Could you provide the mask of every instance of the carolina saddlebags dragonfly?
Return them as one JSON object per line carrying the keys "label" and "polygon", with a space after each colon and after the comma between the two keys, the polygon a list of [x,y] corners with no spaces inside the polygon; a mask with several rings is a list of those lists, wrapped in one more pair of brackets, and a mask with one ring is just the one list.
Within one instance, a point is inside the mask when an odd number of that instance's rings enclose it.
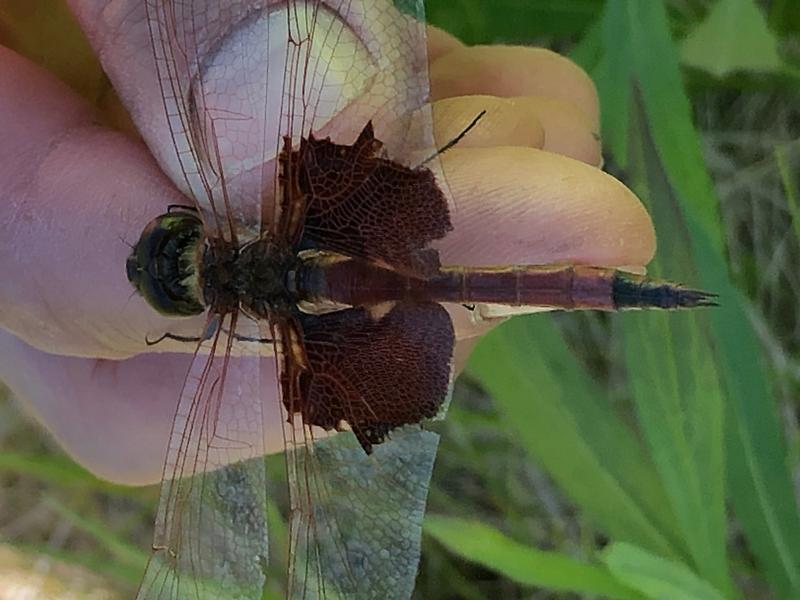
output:
{"label": "carolina saddlebags dragonfly", "polygon": [[[268,413],[259,386],[278,386],[290,496],[288,595],[292,597],[403,598],[410,596],[418,562],[420,529],[437,437],[418,426],[443,411],[452,379],[453,325],[442,304],[530,306],[570,309],[680,308],[713,304],[708,294],[602,267],[570,265],[442,266],[431,244],[451,230],[447,190],[437,158],[429,109],[425,31],[421,0],[146,1],[147,22],[173,151],[156,155],[191,200],[191,207],[173,207],[147,224],[127,263],[128,279],[153,308],[172,317],[206,314],[206,326],[193,338],[169,336],[195,344],[195,357],[179,399],[166,458],[153,553],[140,589],[139,598],[258,598],[269,588],[264,460]],[[320,441],[320,431],[351,430]],[[249,346],[255,356],[235,356],[239,346]]]}

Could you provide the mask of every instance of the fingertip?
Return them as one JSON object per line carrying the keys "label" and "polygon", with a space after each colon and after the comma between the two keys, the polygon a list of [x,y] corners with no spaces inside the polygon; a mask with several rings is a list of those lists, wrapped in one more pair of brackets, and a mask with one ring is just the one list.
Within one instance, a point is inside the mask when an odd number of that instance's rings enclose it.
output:
{"label": "fingertip", "polygon": [[427,39],[428,61],[431,63],[443,55],[454,50],[463,47],[463,43],[450,33],[437,27],[429,25],[427,28]]}
{"label": "fingertip", "polygon": [[584,163],[559,155],[530,148],[456,148],[442,155],[443,170],[454,201],[452,213],[454,230],[437,245],[444,264],[489,265],[573,263],[602,266],[643,265],[650,261],[655,251],[655,232],[650,217],[636,196],[620,182],[609,175]]}
{"label": "fingertip", "polygon": [[546,49],[515,46],[475,46],[459,48],[444,54],[432,63],[430,70],[432,95],[434,99],[475,94],[485,94],[505,97],[520,96],[544,96],[571,103],[585,114],[595,129],[599,121],[599,107],[596,89],[590,77],[577,65],[565,57]]}
{"label": "fingertip", "polygon": [[462,134],[467,126],[482,112],[483,116],[477,123],[458,143],[459,148],[476,147],[486,147],[502,145],[540,147],[545,144],[545,130],[537,115],[515,99],[507,99],[494,96],[474,95],[448,98],[436,101],[432,106],[436,139],[440,145],[444,144]]}
{"label": "fingertip", "polygon": [[536,117],[541,124],[544,132],[544,140],[542,149],[569,157],[596,167],[602,165],[602,146],[598,128],[585,113],[577,108],[573,103],[542,96],[530,96],[510,99],[520,105]]}

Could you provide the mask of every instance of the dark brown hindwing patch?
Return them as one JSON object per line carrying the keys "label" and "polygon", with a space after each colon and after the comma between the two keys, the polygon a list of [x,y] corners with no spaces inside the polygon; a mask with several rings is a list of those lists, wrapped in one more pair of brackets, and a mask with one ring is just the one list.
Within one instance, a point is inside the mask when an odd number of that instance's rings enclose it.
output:
{"label": "dark brown hindwing patch", "polygon": [[408,274],[426,277],[433,275],[439,267],[438,253],[427,246],[431,241],[441,238],[452,229],[447,202],[432,172],[424,167],[410,168],[378,155],[383,145],[375,138],[370,121],[353,145],[338,145],[329,140],[303,139],[299,150],[292,153],[292,170],[299,190],[304,195],[306,210],[301,246],[330,250],[351,256],[385,263],[397,270]]}
{"label": "dark brown hindwing patch", "polygon": [[376,318],[367,309],[355,308],[322,315],[304,315],[300,318],[303,334],[306,369],[294,371],[295,380],[284,395],[287,411],[301,413],[306,424],[333,430],[345,421],[354,432],[365,451],[369,453],[373,444],[381,443],[388,432],[403,425],[414,424],[436,415],[448,392],[450,383],[454,333],[449,314],[437,303],[398,303],[388,312]]}

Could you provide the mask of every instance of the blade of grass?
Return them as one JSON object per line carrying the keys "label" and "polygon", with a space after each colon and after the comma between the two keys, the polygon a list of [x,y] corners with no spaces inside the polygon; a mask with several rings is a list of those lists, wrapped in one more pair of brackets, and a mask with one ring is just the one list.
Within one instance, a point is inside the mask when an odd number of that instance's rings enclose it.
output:
{"label": "blade of grass", "polygon": [[703,159],[697,134],[692,124],[689,102],[682,89],[677,52],[670,35],[663,3],[611,0],[625,4],[629,36],[621,38],[618,43],[632,43],[635,73],[647,116],[647,121],[665,171],[677,198],[689,232],[692,254],[699,271],[701,285],[720,294],[723,304],[710,317],[719,368],[728,401],[726,437],[729,456],[727,473],[734,507],[749,541],[771,584],[784,596],[796,595],[800,587],[800,521],[785,459],[786,450],[774,402],[767,380],[758,343],[747,318],[744,299],[728,278],[728,270],[724,260],[724,240],[717,210],[718,203],[709,175],[703,167]]}
{"label": "blade of grass", "polygon": [[128,497],[142,497],[151,495],[152,488],[138,488],[111,483],[97,478],[71,460],[54,454],[30,454],[5,451],[0,454],[0,470],[5,470],[28,476],[59,487],[78,487],[89,490]]}
{"label": "blade of grass", "polygon": [[511,429],[527,452],[545,468],[563,490],[600,528],[613,537],[635,542],[654,551],[671,556],[681,555],[684,550],[674,536],[675,520],[664,500],[665,494],[652,465],[630,430],[601,399],[603,395],[578,365],[552,322],[540,315],[515,320],[500,327],[485,338],[473,353],[469,367],[470,373],[479,379],[501,408]]}
{"label": "blade of grass", "polygon": [[[728,573],[726,545],[726,517],[724,491],[724,405],[713,351],[708,338],[708,315],[696,311],[676,314],[652,314],[626,315],[618,320],[624,333],[627,365],[638,417],[648,446],[689,549],[693,565],[699,574],[732,597],[734,587]],[[649,207],[659,232],[671,233],[661,237],[657,260],[649,265],[652,273],[685,281],[697,280],[691,269],[687,235],[654,146],[645,126],[640,97],[634,94],[629,161],[632,187]]]}
{"label": "blade of grass", "polygon": [[648,598],[679,598],[683,600],[724,600],[724,596],[709,583],[698,577],[683,565],[651,554],[630,544],[614,543],[605,551],[603,560],[610,570],[620,581],[641,592]]}
{"label": "blade of grass", "polygon": [[33,557],[40,555],[47,556],[65,563],[80,566],[94,574],[106,579],[115,584],[120,584],[134,590],[141,578],[143,566],[133,566],[114,560],[109,560],[108,554],[103,553],[54,548],[44,544],[22,543],[12,543],[13,547]]}
{"label": "blade of grass", "polygon": [[478,563],[503,575],[520,584],[574,593],[599,595],[605,598],[639,600],[642,596],[617,581],[605,568],[587,563],[559,553],[543,551],[520,544],[496,530],[481,523],[433,515],[427,515],[423,530],[453,552],[468,560]]}
{"label": "blade of grass", "polygon": [[109,531],[106,524],[96,519],[80,515],[64,505],[53,497],[47,497],[45,501],[53,510],[79,530],[92,537],[101,545],[122,565],[133,568],[137,568],[140,573],[144,571],[144,567],[148,559],[148,554]]}
{"label": "blade of grass", "polygon": [[600,23],[603,56],[595,70],[594,77],[601,100],[602,130],[604,142],[610,149],[621,168],[626,168],[628,160],[628,148],[630,120],[627,115],[631,102],[631,82],[632,74],[629,67],[633,62],[630,45],[619,42],[620,38],[627,35],[623,4],[611,2],[607,4]]}
{"label": "blade of grass", "polygon": [[798,203],[798,193],[791,176],[789,172],[789,167],[786,160],[785,149],[777,145],[774,149],[774,153],[786,197],[788,210],[792,220],[792,225],[797,239],[800,240],[800,203]]}

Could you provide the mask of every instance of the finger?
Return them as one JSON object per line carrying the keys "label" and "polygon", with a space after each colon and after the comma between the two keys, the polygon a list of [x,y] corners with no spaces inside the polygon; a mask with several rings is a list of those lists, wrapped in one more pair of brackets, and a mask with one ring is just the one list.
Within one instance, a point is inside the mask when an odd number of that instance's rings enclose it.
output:
{"label": "finger", "polygon": [[443,55],[431,65],[430,71],[432,96],[435,100],[448,97],[481,94],[509,97],[520,96],[543,96],[569,103],[585,114],[596,130],[599,122],[599,112],[597,94],[593,83],[586,73],[571,61],[549,50],[523,47],[501,46],[476,46],[461,48]]}
{"label": "finger", "polygon": [[457,138],[478,115],[485,111],[485,115],[480,120],[458,143],[458,148],[479,147],[489,147],[502,145],[517,146],[527,146],[541,148],[545,145],[545,130],[533,111],[529,110],[526,102],[519,102],[515,99],[506,99],[493,96],[474,95],[442,99],[432,105],[436,141],[441,145]]}
{"label": "finger", "polygon": [[93,113],[68,88],[28,61],[7,50],[0,50],[0,112],[4,134],[0,141],[0,179],[5,183],[0,190],[0,279],[14,284],[0,287],[0,324],[31,344],[48,352],[87,356],[124,357],[142,350],[145,333],[176,324],[158,315],[138,297],[131,298],[132,288],[125,276],[125,260],[143,225],[170,204],[183,202],[141,144],[93,124]]}
{"label": "finger", "polygon": [[655,249],[655,234],[649,215],[634,194],[620,182],[604,172],[578,161],[532,148],[454,148],[442,156],[443,169],[455,203],[452,213],[453,231],[437,244],[443,264],[487,265],[573,263],[617,267],[645,265],[653,256]]}
{"label": "finger", "polygon": [[586,116],[571,104],[544,97],[524,97],[502,98],[495,96],[472,95],[447,98],[436,101],[432,105],[436,138],[440,147],[460,135],[476,116],[485,111],[485,115],[458,143],[458,147],[525,146],[539,148],[574,158],[598,167],[602,160],[600,140]]}
{"label": "finger", "polygon": [[463,44],[454,36],[443,30],[433,26],[427,26],[427,40],[428,62],[432,63],[443,55],[447,53],[463,47]]}
{"label": "finger", "polygon": [[563,155],[596,167],[600,166],[603,161],[602,146],[598,129],[584,113],[575,107],[574,103],[541,96],[527,96],[510,99],[517,107],[523,107],[529,114],[534,114],[544,130],[544,142],[541,149]]}
{"label": "finger", "polygon": [[[0,331],[0,376],[26,411],[43,424],[70,456],[98,476],[116,482],[134,485],[152,484],[161,480],[165,454],[180,391],[192,357],[185,354],[147,354],[121,361],[56,356],[35,350],[7,332]],[[275,368],[262,368],[254,379],[253,373],[259,371],[255,358],[233,358],[229,366],[228,381],[237,381],[237,386],[229,386],[220,405],[233,411],[238,404],[234,392],[263,403],[263,422],[270,428],[262,437],[251,426],[249,430],[259,439],[248,440],[240,437],[236,441],[266,446],[266,452],[283,451],[282,418],[276,394]],[[223,414],[217,426],[221,427],[230,422],[229,417]]]}
{"label": "finger", "polygon": [[534,115],[541,124],[544,134],[542,149],[573,158],[594,166],[600,166],[602,162],[602,146],[597,126],[580,110],[573,103],[542,96],[528,96],[509,99],[520,111]]}
{"label": "finger", "polygon": [[[130,485],[148,485],[160,482],[178,398],[192,359],[188,354],[145,354],[121,361],[56,356],[36,350],[10,334],[0,330],[0,377],[26,412],[45,427],[48,432],[73,459],[97,476],[110,481]],[[263,433],[247,428],[255,437],[251,440],[242,439],[240,433],[237,442],[250,442],[270,453],[283,451],[282,415],[277,396],[278,383],[274,378],[275,368],[257,368],[256,358],[231,358],[227,380],[239,382],[235,388],[240,395],[257,399],[265,412],[261,420],[269,429]],[[475,339],[456,344],[454,361],[457,371],[462,370]],[[239,398],[233,395],[234,386],[229,386],[221,404],[234,412]],[[228,418],[223,414],[219,426],[224,428]]]}

